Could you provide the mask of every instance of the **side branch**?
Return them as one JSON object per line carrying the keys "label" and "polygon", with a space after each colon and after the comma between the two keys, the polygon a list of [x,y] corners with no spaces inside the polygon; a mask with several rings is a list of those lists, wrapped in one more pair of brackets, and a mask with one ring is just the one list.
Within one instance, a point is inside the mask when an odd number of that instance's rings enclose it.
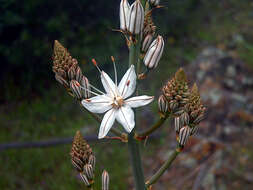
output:
{"label": "side branch", "polygon": [[169,116],[169,114],[164,115],[166,116],[160,117],[160,118],[153,126],[146,130],[142,132],[135,134],[135,138],[138,139],[144,139],[156,130],[162,126],[162,125],[166,120]]}
{"label": "side branch", "polygon": [[147,188],[158,181],[158,180],[163,174],[171,165],[177,156],[181,151],[181,148],[176,148],[172,154],[170,155],[168,159],[155,174],[146,182],[146,186]]}

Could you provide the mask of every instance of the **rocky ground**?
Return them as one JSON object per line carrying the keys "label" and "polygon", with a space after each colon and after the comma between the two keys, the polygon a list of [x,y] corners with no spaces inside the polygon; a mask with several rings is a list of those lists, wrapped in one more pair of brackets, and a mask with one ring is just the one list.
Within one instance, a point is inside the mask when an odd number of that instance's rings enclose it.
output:
{"label": "rocky ground", "polygon": [[[249,68],[232,52],[226,52],[214,47],[206,47],[202,51],[192,63],[184,69],[189,72],[187,74],[191,83],[197,82],[203,101],[207,108],[206,119],[200,125],[197,135],[192,137],[189,141],[182,154],[180,154],[170,170],[164,174],[159,183],[153,186],[153,189],[178,189],[207,190],[246,189],[253,189],[253,167],[252,163],[253,159],[253,129],[253,71]],[[164,161],[169,153],[167,149],[175,146],[175,144],[171,143],[169,145],[158,150],[155,165],[153,159],[146,159],[146,166],[153,165],[147,172],[151,175]],[[175,135],[172,129],[168,129],[170,135],[168,142],[175,142]]]}

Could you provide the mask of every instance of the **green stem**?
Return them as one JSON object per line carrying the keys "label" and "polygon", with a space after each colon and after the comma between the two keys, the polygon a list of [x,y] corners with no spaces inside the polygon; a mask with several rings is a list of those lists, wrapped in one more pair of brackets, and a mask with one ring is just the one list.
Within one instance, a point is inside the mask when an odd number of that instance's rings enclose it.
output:
{"label": "green stem", "polygon": [[163,174],[171,165],[177,156],[181,151],[181,149],[180,148],[176,148],[173,152],[169,157],[168,159],[161,167],[146,183],[146,187],[148,187],[153,184],[157,182],[158,180]]}
{"label": "green stem", "polygon": [[[139,144],[138,145],[134,137],[136,127],[135,125],[135,129],[133,129],[131,133],[128,136],[128,146],[130,159],[134,176],[134,178],[136,190],[145,190],[145,182],[142,165],[140,153]],[[136,65],[136,69],[138,70],[139,68],[139,64],[140,44],[139,35],[138,37],[134,36],[132,36],[129,53],[129,66],[132,65]],[[138,93],[137,86],[136,88],[136,93]],[[135,113],[135,117],[136,119],[136,115]],[[135,118],[135,122],[136,124],[136,120]]]}
{"label": "green stem", "polygon": [[156,130],[162,126],[162,125],[166,120],[169,116],[169,114],[165,115],[165,116],[160,118],[153,126],[146,130],[140,133],[136,134],[137,139],[138,137],[141,138],[148,136]]}
{"label": "green stem", "polygon": [[135,182],[136,190],[145,190],[144,176],[143,171],[141,159],[140,153],[139,146],[134,138],[134,130],[129,134],[128,139],[128,146],[130,158],[133,170],[134,178]]}

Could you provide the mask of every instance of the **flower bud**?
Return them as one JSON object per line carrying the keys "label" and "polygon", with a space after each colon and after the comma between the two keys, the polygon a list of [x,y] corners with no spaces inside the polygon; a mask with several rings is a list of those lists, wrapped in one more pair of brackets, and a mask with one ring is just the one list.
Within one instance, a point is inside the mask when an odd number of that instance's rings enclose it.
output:
{"label": "flower bud", "polygon": [[162,113],[166,113],[168,110],[168,102],[166,98],[162,95],[161,94],[158,100],[159,111]]}
{"label": "flower bud", "polygon": [[102,190],[109,190],[109,175],[107,171],[105,169],[102,174]]}
{"label": "flower bud", "polygon": [[190,127],[186,126],[184,126],[184,127],[180,129],[179,136],[179,144],[180,146],[184,146],[186,143],[190,135],[190,131],[191,131]]}
{"label": "flower bud", "polygon": [[145,66],[149,68],[150,69],[156,68],[161,57],[163,52],[164,45],[164,41],[162,37],[162,36],[159,35],[152,43],[147,51],[147,52],[145,56],[143,61],[144,61]]}
{"label": "flower bud", "polygon": [[72,65],[69,69],[68,72],[68,76],[69,80],[71,80],[75,79],[76,71],[76,65]]}
{"label": "flower bud", "polygon": [[66,87],[69,87],[69,83],[59,75],[57,74],[55,74],[55,78],[58,82]]}
{"label": "flower bud", "polygon": [[130,33],[134,34],[138,34],[142,31],[144,23],[144,10],[142,5],[140,1],[141,0],[137,0],[131,5],[129,13],[129,20],[127,28]]}
{"label": "flower bud", "polygon": [[90,155],[88,162],[88,165],[89,163],[92,167],[94,171],[95,168],[95,165],[96,159],[94,155]]}
{"label": "flower bud", "polygon": [[87,164],[84,166],[84,173],[90,181],[91,180],[94,178],[94,174],[92,166],[93,165]]}
{"label": "flower bud", "polygon": [[120,7],[120,29],[124,31],[127,30],[127,26],[129,22],[129,16],[130,6],[128,2],[128,0],[121,0]]}
{"label": "flower bud", "polygon": [[180,115],[180,121],[183,126],[186,125],[190,124],[189,123],[189,117],[188,113],[184,112]]}
{"label": "flower bud", "polygon": [[149,0],[149,3],[154,6],[158,6],[160,2],[160,0]]}
{"label": "flower bud", "polygon": [[175,117],[174,123],[175,125],[175,130],[178,134],[182,126],[180,122],[180,117]]}
{"label": "flower bud", "polygon": [[71,80],[70,84],[70,88],[73,93],[77,99],[82,99],[82,90],[80,84],[75,80]]}
{"label": "flower bud", "polygon": [[79,66],[77,66],[75,76],[75,80],[77,80],[81,85],[81,83],[83,77],[81,69]]}
{"label": "flower bud", "polygon": [[142,51],[145,52],[147,51],[152,41],[153,37],[153,35],[151,34],[147,34],[143,41],[142,46]]}
{"label": "flower bud", "polygon": [[90,186],[89,180],[88,179],[85,174],[81,173],[80,172],[80,176],[82,180],[86,186]]}
{"label": "flower bud", "polygon": [[197,131],[198,130],[198,126],[195,126],[191,128],[190,135],[194,135]]}
{"label": "flower bud", "polygon": [[86,99],[90,97],[91,96],[90,93],[90,89],[89,80],[84,76],[82,76],[82,78],[81,83],[80,83],[84,90],[82,92],[82,97]]}

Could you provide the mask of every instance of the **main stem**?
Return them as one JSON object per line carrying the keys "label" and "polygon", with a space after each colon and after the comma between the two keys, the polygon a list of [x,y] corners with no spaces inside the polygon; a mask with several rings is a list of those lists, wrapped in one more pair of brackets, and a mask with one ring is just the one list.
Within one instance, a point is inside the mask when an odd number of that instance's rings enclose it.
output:
{"label": "main stem", "polygon": [[[135,127],[129,135],[128,138],[128,146],[130,159],[133,171],[136,190],[145,190],[145,182],[142,165],[139,145],[136,141],[134,137],[136,126]],[[132,39],[132,41],[130,45],[129,60],[129,66],[131,65],[135,65],[138,71],[139,65],[139,61],[140,45],[140,41],[137,37],[136,41],[135,39]]]}

